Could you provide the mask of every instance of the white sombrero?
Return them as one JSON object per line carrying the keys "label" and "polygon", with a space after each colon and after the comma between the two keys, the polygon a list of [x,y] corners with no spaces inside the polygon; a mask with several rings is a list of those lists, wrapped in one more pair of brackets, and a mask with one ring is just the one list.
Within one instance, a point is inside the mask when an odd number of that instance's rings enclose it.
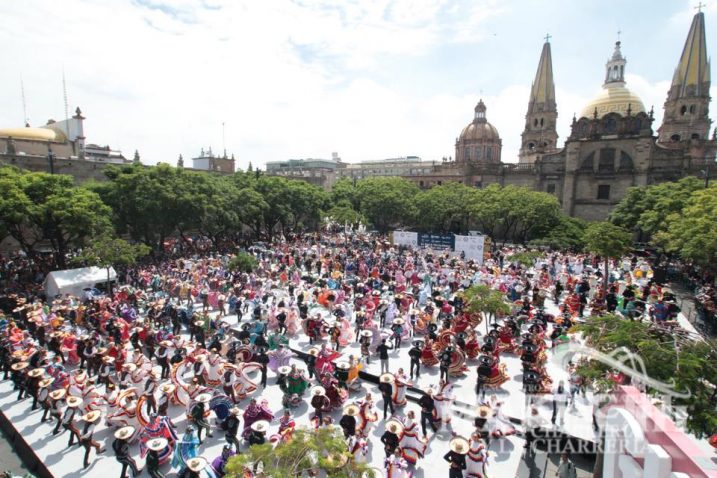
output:
{"label": "white sombrero", "polygon": [[455,453],[462,454],[466,454],[469,449],[469,444],[467,440],[462,437],[458,436],[454,438],[449,442],[449,448]]}

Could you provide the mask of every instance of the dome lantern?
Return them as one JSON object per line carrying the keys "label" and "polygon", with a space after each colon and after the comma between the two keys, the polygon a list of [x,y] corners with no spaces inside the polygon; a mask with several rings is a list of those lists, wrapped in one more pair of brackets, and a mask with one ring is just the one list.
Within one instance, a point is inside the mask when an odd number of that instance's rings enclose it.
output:
{"label": "dome lantern", "polygon": [[482,99],[480,99],[474,110],[475,112],[474,120],[477,122],[486,122],[486,107]]}

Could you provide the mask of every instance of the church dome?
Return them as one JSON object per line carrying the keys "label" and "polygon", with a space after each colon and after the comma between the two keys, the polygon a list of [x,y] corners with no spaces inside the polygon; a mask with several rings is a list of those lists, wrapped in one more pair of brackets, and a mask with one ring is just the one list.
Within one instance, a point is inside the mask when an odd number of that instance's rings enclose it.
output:
{"label": "church dome", "polygon": [[627,88],[623,86],[613,86],[604,88],[602,92],[590,101],[582,110],[580,117],[593,118],[596,108],[598,119],[609,113],[617,113],[622,116],[626,116],[629,107],[632,115],[642,112],[646,112],[642,99]]}
{"label": "church dome", "polygon": [[496,141],[500,140],[499,134],[496,128],[486,120],[486,107],[481,99],[475,108],[475,116],[473,121],[463,129],[459,137],[459,141],[488,141],[492,140]]}
{"label": "church dome", "polygon": [[473,121],[462,130],[456,142],[456,161],[461,162],[499,162],[502,148],[501,140],[497,129],[486,120],[486,107],[481,99],[474,109],[475,113]]}
{"label": "church dome", "polygon": [[7,138],[11,137],[18,140],[43,141],[64,141],[64,135],[53,129],[47,128],[38,128],[26,127],[24,128],[6,128],[0,129],[0,138]]}
{"label": "church dome", "polygon": [[629,110],[632,115],[646,111],[642,100],[625,86],[625,68],[627,61],[623,56],[621,52],[621,42],[617,41],[612,55],[605,65],[606,69],[603,91],[592,100],[581,112],[580,117],[593,118],[597,110],[597,117],[600,118],[610,113],[617,113],[622,116],[626,116]]}

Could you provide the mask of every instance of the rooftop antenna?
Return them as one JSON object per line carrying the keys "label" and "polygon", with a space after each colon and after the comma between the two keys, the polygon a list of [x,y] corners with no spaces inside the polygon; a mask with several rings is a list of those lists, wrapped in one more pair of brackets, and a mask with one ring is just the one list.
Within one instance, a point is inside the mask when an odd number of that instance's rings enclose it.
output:
{"label": "rooftop antenna", "polygon": [[64,105],[65,111],[66,129],[67,139],[70,140],[69,123],[69,117],[70,119],[69,112],[66,82],[65,78],[64,67],[62,71],[63,95]]}
{"label": "rooftop antenna", "polygon": [[24,82],[21,74],[21,94],[23,110],[23,123],[25,126],[29,126],[29,119],[27,113],[26,96],[25,98]]}
{"label": "rooftop antenna", "polygon": [[226,157],[226,153],[225,136],[225,122],[222,122],[222,143],[224,154],[225,158]]}

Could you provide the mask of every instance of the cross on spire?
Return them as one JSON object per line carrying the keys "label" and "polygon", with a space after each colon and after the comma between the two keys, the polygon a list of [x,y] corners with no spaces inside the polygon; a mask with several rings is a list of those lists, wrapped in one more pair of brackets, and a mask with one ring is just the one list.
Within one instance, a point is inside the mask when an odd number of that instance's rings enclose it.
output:
{"label": "cross on spire", "polygon": [[552,37],[549,33],[544,37],[546,42],[549,42]]}
{"label": "cross on spire", "polygon": [[704,4],[700,1],[697,6],[693,7],[698,10],[698,13],[701,12],[702,8],[707,6],[708,5]]}
{"label": "cross on spire", "polygon": [[621,32],[620,28],[617,32],[618,43],[620,41],[620,37],[622,32]]}

